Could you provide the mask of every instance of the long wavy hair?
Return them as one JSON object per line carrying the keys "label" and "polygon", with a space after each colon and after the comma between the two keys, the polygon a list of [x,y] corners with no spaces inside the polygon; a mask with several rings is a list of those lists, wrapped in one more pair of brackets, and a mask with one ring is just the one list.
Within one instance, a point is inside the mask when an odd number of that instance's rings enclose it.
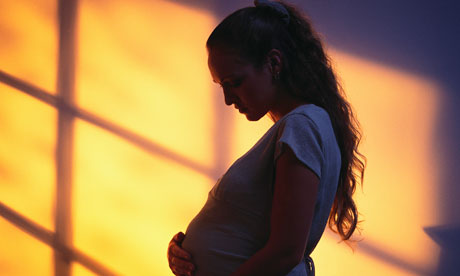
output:
{"label": "long wavy hair", "polygon": [[318,35],[312,28],[309,18],[294,7],[283,2],[279,1],[288,11],[290,19],[287,23],[281,12],[271,7],[263,6],[244,8],[236,11],[225,18],[213,31],[207,41],[207,49],[222,47],[233,51],[241,58],[259,68],[266,62],[267,55],[271,49],[278,49],[283,55],[283,64],[279,79],[279,83],[283,90],[295,97],[321,107],[327,111],[330,117],[341,154],[341,167],[338,186],[328,221],[330,229],[339,234],[344,241],[348,241],[358,226],[358,210],[353,198],[357,184],[363,181],[366,158],[357,150],[361,137],[360,127],[351,107],[346,98],[332,68],[330,60],[323,49],[323,45]]}

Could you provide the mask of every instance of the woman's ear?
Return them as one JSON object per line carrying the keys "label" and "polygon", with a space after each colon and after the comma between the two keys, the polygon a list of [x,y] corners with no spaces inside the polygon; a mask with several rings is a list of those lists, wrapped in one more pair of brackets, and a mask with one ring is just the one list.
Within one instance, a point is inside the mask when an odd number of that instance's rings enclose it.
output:
{"label": "woman's ear", "polygon": [[268,52],[267,57],[267,61],[269,68],[269,69],[273,75],[276,75],[280,73],[282,69],[282,65],[283,61],[282,53],[277,49],[272,49]]}

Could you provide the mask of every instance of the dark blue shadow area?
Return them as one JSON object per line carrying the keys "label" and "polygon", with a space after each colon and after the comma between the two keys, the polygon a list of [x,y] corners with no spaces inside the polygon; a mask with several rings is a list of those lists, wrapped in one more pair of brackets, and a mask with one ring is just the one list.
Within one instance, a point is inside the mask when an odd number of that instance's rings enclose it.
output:
{"label": "dark blue shadow area", "polygon": [[441,248],[439,264],[435,276],[448,275],[458,275],[458,263],[460,256],[460,225],[456,225],[443,226],[424,228],[425,232],[435,241],[439,244]]}
{"label": "dark blue shadow area", "polygon": [[[327,44],[341,51],[381,64],[416,74],[437,84],[440,88],[439,96],[440,106],[436,119],[435,134],[435,142],[432,146],[438,154],[433,164],[440,169],[437,187],[438,194],[433,196],[438,205],[440,225],[460,225],[460,184],[460,97],[458,81],[460,77],[460,2],[453,0],[436,1],[430,0],[404,0],[368,1],[314,0],[308,1],[294,0],[288,1],[302,8],[311,17],[315,27],[323,36]],[[460,258],[457,251],[448,248],[447,245],[457,244],[460,231],[458,227],[433,226],[426,231],[441,247],[441,258],[437,275],[456,275],[455,262],[448,261]],[[185,0],[171,0],[171,1],[213,11],[218,21],[231,12],[239,8],[253,5],[251,1],[236,0],[232,1],[203,0],[199,1]]]}

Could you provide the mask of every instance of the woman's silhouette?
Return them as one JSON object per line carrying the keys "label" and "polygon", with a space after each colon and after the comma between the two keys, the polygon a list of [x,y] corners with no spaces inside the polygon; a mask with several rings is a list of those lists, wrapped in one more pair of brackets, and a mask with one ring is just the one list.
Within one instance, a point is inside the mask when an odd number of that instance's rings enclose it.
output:
{"label": "woman's silhouette", "polygon": [[357,151],[361,135],[358,124],[341,90],[321,42],[312,28],[308,19],[293,7],[283,2],[255,1],[255,7],[249,7],[238,10],[227,17],[214,29],[207,42],[209,68],[214,81],[222,86],[226,105],[232,105],[249,120],[256,121],[268,114],[275,123],[247,153],[237,160],[217,182],[210,192],[205,206],[190,223],[185,234],[179,233],[172,239],[168,248],[168,260],[173,273],[177,275],[314,275],[314,264],[309,256],[320,239],[327,224],[345,240],[349,240],[357,226],[358,212],[352,197],[359,179],[364,173],[364,157]]}

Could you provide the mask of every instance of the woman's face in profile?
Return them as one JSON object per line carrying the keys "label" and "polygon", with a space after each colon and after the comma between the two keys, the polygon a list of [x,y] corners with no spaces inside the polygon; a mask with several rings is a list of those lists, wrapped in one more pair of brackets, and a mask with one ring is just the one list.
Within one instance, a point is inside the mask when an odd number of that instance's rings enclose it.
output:
{"label": "woman's face in profile", "polygon": [[276,89],[273,83],[272,73],[269,67],[265,63],[260,69],[256,68],[250,63],[246,62],[230,51],[216,48],[209,51],[208,61],[208,65],[214,82],[218,83],[222,86],[226,105],[233,105],[240,113],[245,114],[247,119],[251,121],[256,121],[263,117],[266,113],[270,111],[274,105],[276,100]]}

